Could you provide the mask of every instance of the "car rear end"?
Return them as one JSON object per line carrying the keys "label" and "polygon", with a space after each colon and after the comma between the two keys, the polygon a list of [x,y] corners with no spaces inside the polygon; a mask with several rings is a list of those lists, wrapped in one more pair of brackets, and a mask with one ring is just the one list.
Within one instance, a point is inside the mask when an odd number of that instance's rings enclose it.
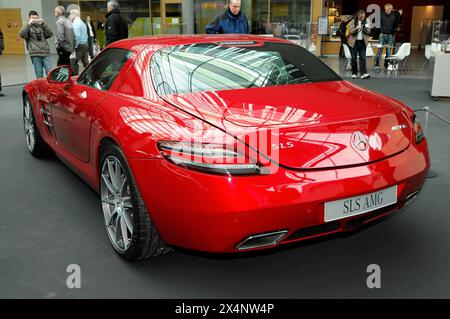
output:
{"label": "car rear end", "polygon": [[[298,46],[283,43],[257,40],[231,44],[225,40],[221,43],[188,44],[160,50],[152,60],[153,80],[156,92],[166,103],[196,118],[224,138],[222,143],[210,134],[192,136],[191,140],[183,141],[176,134],[156,141],[159,156],[157,160],[131,159],[130,163],[146,205],[161,236],[167,244],[209,252],[235,252],[269,248],[287,243],[352,229],[399,209],[411,202],[422,189],[429,166],[427,143],[412,111],[400,103],[343,81],[317,59]],[[263,134],[265,143],[248,137]],[[170,77],[160,70],[171,69]]]}

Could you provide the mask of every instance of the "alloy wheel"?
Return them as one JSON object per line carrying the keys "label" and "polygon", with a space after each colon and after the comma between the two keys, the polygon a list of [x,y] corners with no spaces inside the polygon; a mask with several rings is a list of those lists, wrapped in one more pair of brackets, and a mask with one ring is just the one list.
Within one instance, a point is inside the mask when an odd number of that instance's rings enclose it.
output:
{"label": "alloy wheel", "polygon": [[129,183],[127,176],[119,159],[113,155],[109,155],[103,162],[101,173],[101,196],[105,225],[110,239],[114,247],[121,252],[125,252],[131,245],[133,233],[133,208]]}
{"label": "alloy wheel", "polygon": [[27,146],[30,152],[34,152],[33,151],[35,147],[36,139],[35,141],[34,121],[31,108],[30,102],[26,99],[24,106],[23,117],[25,134]]}

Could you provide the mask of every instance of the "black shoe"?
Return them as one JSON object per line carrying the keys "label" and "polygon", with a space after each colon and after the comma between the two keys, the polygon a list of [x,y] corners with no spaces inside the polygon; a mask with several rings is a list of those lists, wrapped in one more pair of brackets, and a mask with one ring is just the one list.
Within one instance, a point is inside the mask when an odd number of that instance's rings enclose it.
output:
{"label": "black shoe", "polygon": [[0,97],[5,95],[3,93],[3,92],[0,90]]}

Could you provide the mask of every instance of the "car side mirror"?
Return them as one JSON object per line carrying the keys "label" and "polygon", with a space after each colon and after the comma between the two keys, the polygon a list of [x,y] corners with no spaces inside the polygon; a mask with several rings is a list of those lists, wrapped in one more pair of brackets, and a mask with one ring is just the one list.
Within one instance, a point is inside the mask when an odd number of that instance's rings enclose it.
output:
{"label": "car side mirror", "polygon": [[71,75],[72,77],[72,70],[71,66],[65,65],[54,68],[50,73],[49,73],[47,78],[48,82],[53,83],[65,83],[70,85],[72,82]]}

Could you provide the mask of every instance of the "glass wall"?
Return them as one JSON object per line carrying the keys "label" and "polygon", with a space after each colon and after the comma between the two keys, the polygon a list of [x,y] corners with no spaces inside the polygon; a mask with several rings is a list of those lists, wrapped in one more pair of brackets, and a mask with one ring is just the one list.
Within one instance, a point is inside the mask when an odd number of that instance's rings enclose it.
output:
{"label": "glass wall", "polygon": [[[213,20],[215,16],[226,10],[226,0],[131,0],[127,1],[119,0],[121,11],[128,20],[130,28],[130,36],[176,33],[205,33],[205,26]],[[256,34],[269,34],[301,41],[306,35],[311,13],[311,0],[242,0],[242,10],[248,17],[251,33]],[[103,24],[105,20],[107,0],[73,0],[71,1],[58,1],[62,5],[66,7],[72,4],[79,5],[83,19],[88,15],[90,15],[98,32],[100,43],[104,37]]]}
{"label": "glass wall", "polygon": [[[310,22],[311,4],[311,0],[241,0],[242,10],[246,15],[249,21],[251,32],[255,34],[272,34],[279,36],[290,34],[298,34],[306,31],[306,23]],[[226,7],[226,1],[220,0],[207,0],[209,1],[196,0],[195,3],[195,27],[196,33],[204,33],[205,27],[214,17],[224,11]]]}

